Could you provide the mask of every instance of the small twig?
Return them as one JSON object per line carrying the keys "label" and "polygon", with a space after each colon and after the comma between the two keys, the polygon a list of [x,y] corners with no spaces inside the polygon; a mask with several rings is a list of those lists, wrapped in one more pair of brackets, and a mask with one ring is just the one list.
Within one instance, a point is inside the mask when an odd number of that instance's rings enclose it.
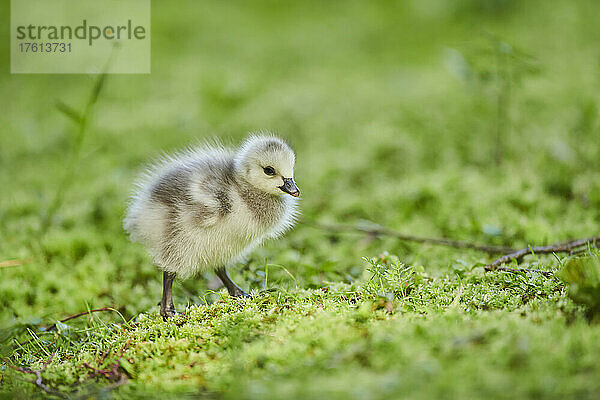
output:
{"label": "small twig", "polygon": [[4,357],[0,357],[1,360],[9,367],[17,371],[22,373],[35,375],[36,379],[32,381],[26,381],[34,384],[41,389],[46,393],[60,398],[69,398],[67,396],[56,389],[48,387],[43,381],[41,374],[44,372],[56,353],[53,353],[50,357],[44,364],[42,370],[32,370],[28,368],[24,368],[13,365],[6,359]]}
{"label": "small twig", "polygon": [[32,371],[28,369],[24,369],[24,368],[13,365],[6,359],[4,357],[0,357],[0,361],[1,360],[9,367],[19,372],[26,373],[32,373]]}
{"label": "small twig", "polygon": [[45,370],[56,354],[56,353],[55,351],[45,363],[44,362],[43,369],[41,370]]}
{"label": "small twig", "polygon": [[127,382],[127,376],[122,370],[120,360],[117,361],[109,365],[109,368],[105,369],[98,369],[91,366],[86,362],[83,363],[83,366],[91,370],[92,372],[92,378],[98,376],[102,376],[113,383],[109,388],[114,388],[122,385]]}
{"label": "small twig", "polygon": [[109,307],[101,307],[103,308],[88,310],[90,311],[83,312],[69,316],[59,321],[61,322],[65,322],[72,319],[76,318],[96,312],[109,311],[113,311],[113,309]]}
{"label": "small twig", "polygon": [[[127,375],[122,370],[120,357],[121,359],[129,347],[131,343],[131,338],[123,347],[121,350],[117,360],[109,365],[106,369],[95,368],[90,365],[86,362],[83,363],[83,366],[91,370],[93,374],[92,373],[92,378],[98,376],[102,376],[114,383],[108,387],[113,388],[125,384],[127,381]],[[111,351],[110,348],[102,355],[98,363],[99,365],[103,364],[106,358]]]}
{"label": "small twig", "polygon": [[[110,311],[117,311],[112,308],[108,307],[102,307],[104,308],[95,309],[83,312],[66,317],[58,322],[65,322],[69,320],[83,316],[88,315],[95,312]],[[57,328],[57,324],[55,323],[45,328],[45,332],[50,332]],[[21,343],[17,342],[20,346],[24,346],[30,343],[36,339],[34,338],[31,339],[26,341],[27,342]],[[43,347],[40,351],[44,350]]]}
{"label": "small twig", "polygon": [[33,261],[30,259],[25,259],[23,260],[17,259],[13,260],[8,260],[0,262],[0,268],[2,267],[6,267],[19,266],[25,264],[30,263]]}
{"label": "small twig", "polygon": [[50,394],[56,395],[60,397],[66,398],[66,397],[51,389],[46,385],[43,383],[40,371],[33,371],[36,377],[36,379],[34,382],[35,384],[47,393]]}
{"label": "small twig", "polygon": [[128,349],[131,344],[131,339],[128,340],[128,341],[122,349],[119,357],[123,357],[124,354]]}
{"label": "small twig", "polygon": [[487,271],[491,271],[498,270],[500,266],[514,260],[518,262],[527,255],[532,254],[546,254],[570,252],[574,249],[590,244],[595,245],[600,241],[600,235],[584,239],[580,239],[568,242],[545,246],[530,247],[515,251],[512,252],[501,257],[483,268]]}
{"label": "small twig", "polygon": [[524,272],[529,272],[542,274],[543,276],[548,277],[548,278],[552,276],[552,272],[535,269],[521,268],[496,267],[495,271],[503,271],[516,274]]}
{"label": "small twig", "polygon": [[[584,253],[590,250],[592,248],[590,245],[590,248],[586,248],[580,249],[582,248],[575,249],[569,252],[569,254],[570,256],[583,254]],[[593,245],[594,248],[600,248],[600,241],[596,242]]]}
{"label": "small twig", "polygon": [[[113,311],[113,309],[109,307],[104,307],[102,308],[89,310],[89,311],[78,313],[67,317],[60,320],[59,322],[63,323],[70,320],[96,312],[111,311]],[[56,329],[56,324],[53,324],[46,328],[46,331],[50,331],[54,329]]]}
{"label": "small twig", "polygon": [[461,241],[444,238],[434,238],[422,237],[404,234],[375,224],[369,224],[369,226],[357,226],[336,224],[336,225],[325,224],[309,221],[303,221],[307,224],[319,229],[337,233],[342,232],[361,232],[378,236],[380,235],[393,237],[403,241],[406,241],[459,248],[476,250],[491,254],[498,254],[514,252],[516,250],[510,247],[487,245]]}

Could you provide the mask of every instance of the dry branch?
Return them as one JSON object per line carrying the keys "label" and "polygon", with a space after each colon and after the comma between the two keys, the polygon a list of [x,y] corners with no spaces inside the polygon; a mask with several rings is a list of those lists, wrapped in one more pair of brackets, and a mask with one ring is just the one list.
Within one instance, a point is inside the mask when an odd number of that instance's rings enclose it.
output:
{"label": "dry branch", "polygon": [[548,278],[552,276],[552,272],[535,269],[521,268],[513,268],[505,267],[499,266],[501,267],[496,267],[495,271],[503,271],[511,273],[516,274],[524,272],[530,272],[542,274],[544,276]]}
{"label": "dry branch", "polygon": [[[110,364],[108,368],[105,369],[95,368],[91,366],[86,362],[82,363],[84,367],[90,369],[92,373],[92,378],[99,376],[102,376],[113,383],[107,388],[112,389],[127,383],[127,375],[121,365],[121,361],[120,359],[129,347],[131,343],[131,338],[121,350],[120,354],[115,362]],[[108,349],[102,356],[99,361],[99,364],[102,364],[110,352]]]}
{"label": "dry branch", "polygon": [[[69,320],[83,316],[88,315],[95,312],[110,311],[116,311],[112,308],[108,307],[102,307],[104,308],[94,309],[88,311],[75,314],[62,319],[59,322],[63,323]],[[47,332],[52,331],[57,328],[57,324],[56,323],[46,327],[42,326],[45,330]],[[19,345],[20,346],[24,346],[28,344],[34,340],[34,339],[27,340],[26,342],[22,343],[20,343],[15,339]]]}
{"label": "dry branch", "polygon": [[17,371],[22,373],[35,375],[36,379],[28,382],[35,384],[39,388],[49,395],[55,396],[61,398],[69,398],[58,390],[50,387],[43,383],[41,374],[45,371],[48,365],[51,361],[55,354],[55,352],[44,364],[42,370],[32,370],[28,368],[24,368],[13,365],[6,359],[4,357],[0,357],[1,360],[9,367]]}
{"label": "dry branch", "polygon": [[85,362],[83,364],[84,367],[90,369],[92,373],[92,378],[99,376],[101,376],[113,383],[109,387],[111,389],[124,384],[127,383],[127,375],[123,372],[119,359],[116,362],[109,365],[109,368],[105,369],[98,369],[91,366]]}
{"label": "dry branch", "polygon": [[600,241],[600,234],[599,236],[575,240],[568,242],[545,246],[530,247],[509,253],[501,257],[484,267],[485,271],[503,270],[511,272],[519,271],[519,269],[501,268],[500,266],[514,260],[518,262],[527,255],[532,254],[547,254],[571,252],[575,249],[582,247],[588,244],[595,245],[597,246]]}
{"label": "dry branch", "polygon": [[[95,312],[112,311],[114,311],[114,309],[109,307],[104,307],[102,308],[89,310],[89,311],[78,313],[67,317],[60,320],[61,323],[83,316],[88,315]],[[52,330],[56,328],[56,324],[52,324],[52,325],[45,329],[48,331]]]}
{"label": "dry branch", "polygon": [[572,254],[577,254],[581,252],[581,247],[590,244],[600,248],[600,235],[588,238],[581,239],[545,246],[530,247],[518,250],[509,247],[501,246],[486,245],[443,238],[434,238],[422,237],[404,234],[372,223],[362,226],[358,225],[328,224],[324,224],[308,220],[304,220],[305,223],[319,229],[335,233],[346,232],[360,232],[375,236],[383,235],[393,237],[400,240],[412,242],[446,246],[456,248],[469,249],[481,251],[490,254],[506,254],[483,268],[487,271],[504,271],[513,273],[526,272],[534,272],[539,273],[547,277],[551,276],[552,272],[533,269],[501,267],[501,265],[505,264],[514,260],[518,262],[527,255],[532,254],[542,254],[563,253],[568,252]]}
{"label": "dry branch", "polygon": [[374,224],[370,224],[367,226],[359,226],[335,224],[336,225],[318,223],[309,221],[303,221],[306,223],[320,229],[335,233],[344,232],[360,232],[375,236],[387,236],[396,238],[403,241],[445,246],[456,248],[478,250],[490,254],[497,254],[510,253],[516,250],[505,246],[497,246],[480,244],[444,238],[434,238],[422,237],[405,234]]}

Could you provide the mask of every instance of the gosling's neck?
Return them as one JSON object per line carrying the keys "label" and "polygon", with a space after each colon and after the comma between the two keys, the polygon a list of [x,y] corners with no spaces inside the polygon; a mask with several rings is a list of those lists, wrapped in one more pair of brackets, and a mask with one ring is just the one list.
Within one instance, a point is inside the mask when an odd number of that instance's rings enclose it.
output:
{"label": "gosling's neck", "polygon": [[279,221],[283,214],[284,202],[282,195],[272,194],[255,187],[250,183],[240,174],[235,174],[235,187],[244,203],[248,208],[259,223],[265,226],[270,226],[274,225]]}

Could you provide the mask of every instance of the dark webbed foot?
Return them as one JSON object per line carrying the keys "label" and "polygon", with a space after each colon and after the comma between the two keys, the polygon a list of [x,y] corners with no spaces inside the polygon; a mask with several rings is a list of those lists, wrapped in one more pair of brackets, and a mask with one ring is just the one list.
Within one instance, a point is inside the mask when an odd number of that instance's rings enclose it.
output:
{"label": "dark webbed foot", "polygon": [[182,314],[178,312],[173,308],[166,307],[166,308],[161,307],[160,314],[162,317],[164,321],[166,321],[171,318],[177,316]]}
{"label": "dark webbed foot", "polygon": [[221,268],[216,270],[216,274],[221,280],[227,289],[230,296],[237,298],[246,298],[251,299],[252,297],[236,285],[229,277],[226,272],[225,268]]}
{"label": "dark webbed foot", "polygon": [[235,298],[243,298],[252,299],[252,296],[249,294],[238,288],[240,290],[238,291],[234,291],[234,293],[229,292],[229,295]]}

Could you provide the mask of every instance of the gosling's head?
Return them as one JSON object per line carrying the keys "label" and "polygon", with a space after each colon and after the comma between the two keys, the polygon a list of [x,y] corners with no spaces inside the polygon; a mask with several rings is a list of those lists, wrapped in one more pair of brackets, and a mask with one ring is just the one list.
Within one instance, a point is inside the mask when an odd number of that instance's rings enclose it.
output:
{"label": "gosling's head", "polygon": [[265,135],[252,135],[245,140],[236,155],[235,160],[235,165],[237,173],[252,186],[270,194],[282,194],[286,193],[295,197],[299,196],[300,192],[294,181],[294,175],[295,155],[293,151],[286,142],[276,137]]}

